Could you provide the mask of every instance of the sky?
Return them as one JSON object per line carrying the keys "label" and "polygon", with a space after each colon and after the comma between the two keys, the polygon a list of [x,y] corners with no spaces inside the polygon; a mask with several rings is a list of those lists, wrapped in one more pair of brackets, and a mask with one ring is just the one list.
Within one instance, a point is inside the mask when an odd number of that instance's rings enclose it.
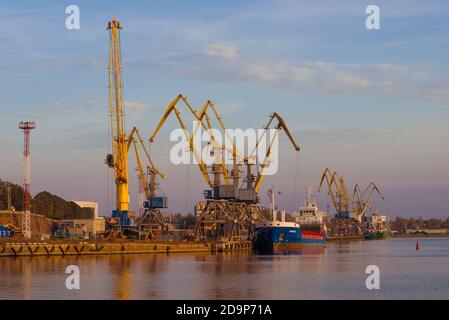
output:
{"label": "sky", "polygon": [[[374,181],[383,191],[385,200],[374,200],[380,211],[388,210],[391,216],[447,217],[449,213],[449,83],[447,58],[449,54],[448,21],[449,5],[448,1],[284,1],[121,1],[0,1],[0,153],[0,177],[21,184],[23,136],[17,126],[20,121],[34,121],[38,124],[31,137],[32,194],[46,190],[67,199],[99,201],[101,215],[110,216],[114,199],[112,175],[104,163],[105,154],[109,153],[108,92],[108,35],[105,25],[116,15],[124,27],[121,35],[126,123],[128,130],[137,125],[146,138],[151,135],[170,101],[181,92],[197,109],[208,99],[213,100],[229,128],[261,128],[274,110],[285,118],[301,149],[297,154],[284,135],[280,137],[279,172],[266,178],[260,192],[262,204],[268,203],[267,189],[273,185],[282,192],[276,199],[278,207],[291,211],[304,199],[304,188],[310,184],[316,192],[323,170],[328,167],[344,176],[350,191],[357,182],[363,187]],[[159,186],[169,198],[170,212],[189,212],[207,187],[197,167],[190,165],[175,166],[170,163],[170,131],[180,126],[171,117],[150,148],[154,160],[167,177]],[[365,8],[372,3],[380,8],[380,30],[367,30]],[[77,5],[80,9],[80,30],[66,30],[67,5]],[[137,188],[135,161],[130,157],[131,208],[137,209]],[[322,191],[317,197],[320,206],[325,207],[330,201]]]}

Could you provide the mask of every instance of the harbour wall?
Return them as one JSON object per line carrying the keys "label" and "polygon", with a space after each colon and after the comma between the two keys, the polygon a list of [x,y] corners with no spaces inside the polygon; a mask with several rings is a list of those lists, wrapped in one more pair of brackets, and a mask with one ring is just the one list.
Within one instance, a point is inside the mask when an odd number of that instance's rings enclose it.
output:
{"label": "harbour wall", "polygon": [[166,254],[175,253],[202,252],[226,252],[242,250],[252,250],[252,245],[251,241],[245,240],[220,240],[218,241],[192,242],[168,242],[144,241],[102,242],[40,242],[36,243],[12,242],[0,242],[0,257],[41,256],[68,256],[91,255],[132,254],[149,254],[162,253]]}

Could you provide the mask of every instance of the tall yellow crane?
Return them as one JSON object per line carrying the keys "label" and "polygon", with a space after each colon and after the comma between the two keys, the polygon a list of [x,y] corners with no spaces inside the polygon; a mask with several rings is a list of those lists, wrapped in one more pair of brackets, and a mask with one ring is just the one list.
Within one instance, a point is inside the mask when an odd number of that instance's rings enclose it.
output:
{"label": "tall yellow crane", "polygon": [[128,184],[128,169],[127,156],[128,152],[127,143],[127,136],[125,128],[123,89],[123,81],[120,42],[120,32],[122,28],[120,21],[113,17],[106,27],[109,32],[109,111],[111,130],[112,154],[108,154],[106,160],[106,164],[113,169],[116,188],[116,205],[111,216],[119,218],[119,226],[130,226],[131,222],[128,218],[129,199]]}

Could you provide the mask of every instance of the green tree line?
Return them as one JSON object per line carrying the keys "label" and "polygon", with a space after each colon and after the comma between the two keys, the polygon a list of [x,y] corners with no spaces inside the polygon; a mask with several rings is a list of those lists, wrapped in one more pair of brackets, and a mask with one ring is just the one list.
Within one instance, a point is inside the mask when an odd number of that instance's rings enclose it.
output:
{"label": "green tree line", "polygon": [[421,217],[417,218],[408,218],[396,217],[395,219],[390,221],[390,226],[392,230],[396,230],[398,231],[408,229],[418,230],[421,229],[449,229],[449,217],[444,219],[431,218],[425,219]]}

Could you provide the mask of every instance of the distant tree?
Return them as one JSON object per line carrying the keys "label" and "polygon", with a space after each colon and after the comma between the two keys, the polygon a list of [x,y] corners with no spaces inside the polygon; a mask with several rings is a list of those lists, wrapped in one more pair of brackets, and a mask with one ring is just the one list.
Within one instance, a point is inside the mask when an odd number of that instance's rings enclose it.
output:
{"label": "distant tree", "polygon": [[427,227],[431,229],[438,229],[442,227],[442,221],[439,219],[432,218],[427,221]]}
{"label": "distant tree", "polygon": [[397,231],[401,230],[405,230],[407,226],[407,220],[403,218],[399,217],[396,217],[395,219],[390,222],[390,226],[392,230],[397,230]]}
{"label": "distant tree", "polygon": [[392,230],[398,230],[396,231],[407,229],[405,228],[412,229],[436,229],[449,228],[449,218],[443,219],[432,218],[426,219],[419,217],[417,219],[413,218],[405,219],[397,216],[394,220],[390,221],[390,226]]}
{"label": "distant tree", "polygon": [[417,220],[413,218],[409,218],[407,221],[407,228],[410,229],[417,229],[418,225],[416,221]]}
{"label": "distant tree", "polygon": [[7,185],[11,186],[11,203],[12,207],[14,207],[16,211],[22,211],[23,209],[23,188],[19,185],[8,182],[6,182],[0,179],[0,210],[6,210],[7,208]]}

